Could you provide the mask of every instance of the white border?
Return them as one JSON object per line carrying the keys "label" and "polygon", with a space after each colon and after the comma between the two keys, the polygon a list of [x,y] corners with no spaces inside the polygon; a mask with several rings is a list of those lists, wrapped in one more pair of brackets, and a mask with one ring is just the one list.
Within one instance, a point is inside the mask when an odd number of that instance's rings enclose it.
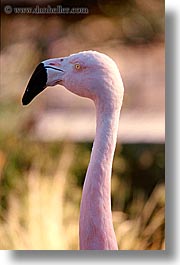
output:
{"label": "white border", "polygon": [[[179,61],[180,33],[179,25],[180,19],[180,2],[177,0],[166,0],[166,14],[167,18],[166,23],[166,29],[174,31],[174,37],[170,32],[166,32],[166,42],[168,42],[168,48],[166,44],[166,68],[169,72],[166,72],[167,79],[170,79],[166,83],[166,161],[166,192],[167,197],[166,218],[166,235],[167,243],[166,248],[167,250],[163,252],[145,251],[140,252],[124,251],[117,255],[115,251],[111,257],[105,253],[98,254],[98,252],[69,252],[70,251],[62,252],[58,251],[46,252],[40,252],[24,251],[24,254],[18,255],[18,251],[0,251],[0,263],[8,265],[21,263],[21,262],[35,265],[36,264],[53,264],[51,263],[65,264],[69,262],[73,264],[78,263],[89,263],[97,261],[108,264],[114,262],[122,264],[150,264],[152,263],[165,264],[169,263],[174,264],[179,264],[180,258],[180,235],[179,231],[180,223],[179,212],[180,192],[178,189],[180,183],[179,178],[180,180],[180,147],[178,137],[180,133],[179,123],[180,119],[180,91],[180,69]],[[173,38],[169,40],[169,36],[172,36]],[[175,110],[176,111],[171,111],[171,107]],[[171,24],[167,26],[167,22]],[[173,92],[175,96],[172,96]]]}

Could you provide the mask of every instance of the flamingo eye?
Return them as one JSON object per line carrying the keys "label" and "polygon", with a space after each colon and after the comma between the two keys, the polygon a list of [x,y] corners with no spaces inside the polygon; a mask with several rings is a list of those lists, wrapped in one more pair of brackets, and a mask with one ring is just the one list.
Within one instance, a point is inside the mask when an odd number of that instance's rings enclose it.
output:
{"label": "flamingo eye", "polygon": [[76,63],[75,66],[75,67],[78,71],[81,67],[79,63]]}

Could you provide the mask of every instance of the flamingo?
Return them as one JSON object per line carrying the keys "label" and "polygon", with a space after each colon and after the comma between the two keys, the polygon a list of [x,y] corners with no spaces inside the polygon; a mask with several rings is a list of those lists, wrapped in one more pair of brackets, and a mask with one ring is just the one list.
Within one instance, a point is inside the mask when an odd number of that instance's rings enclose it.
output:
{"label": "flamingo", "polygon": [[111,203],[111,179],[112,165],[117,138],[118,126],[124,91],[124,87],[119,70],[115,62],[108,56],[102,53],[94,51],[83,51],[66,57],[49,59],[41,62],[36,68],[30,79],[22,99],[22,104],[27,105],[41,92],[48,86],[53,86],[58,84],[62,85],[68,90],[77,95],[91,99],[94,102],[96,110],[96,135],[94,141],[90,159],[84,183],[80,208],[79,229],[79,234],[80,250],[118,250],[118,246],[115,234],[112,220]]}

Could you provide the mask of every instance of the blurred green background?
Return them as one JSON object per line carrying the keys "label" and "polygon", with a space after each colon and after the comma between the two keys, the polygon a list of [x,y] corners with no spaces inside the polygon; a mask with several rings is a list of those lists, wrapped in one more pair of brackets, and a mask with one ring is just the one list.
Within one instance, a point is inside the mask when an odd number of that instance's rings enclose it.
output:
{"label": "blurred green background", "polygon": [[[127,0],[111,1],[94,0],[90,1],[32,1],[11,1],[1,0],[1,66],[0,109],[0,249],[78,249],[78,228],[79,208],[84,178],[89,161],[95,130],[95,113],[93,105],[90,101],[71,94],[62,87],[58,86],[45,91],[27,108],[22,107],[21,98],[31,74],[36,65],[41,61],[49,58],[66,56],[79,51],[91,49],[106,53],[116,61],[121,72],[125,88],[125,93],[119,128],[118,141],[113,165],[112,182],[112,199],[113,221],[120,249],[165,249],[165,188],[164,103],[164,1]],[[67,8],[83,7],[89,12],[85,14],[15,14],[14,7],[29,7],[34,8],[38,6],[43,7],[60,5]],[[7,5],[11,5],[12,11],[9,15],[4,11]]]}

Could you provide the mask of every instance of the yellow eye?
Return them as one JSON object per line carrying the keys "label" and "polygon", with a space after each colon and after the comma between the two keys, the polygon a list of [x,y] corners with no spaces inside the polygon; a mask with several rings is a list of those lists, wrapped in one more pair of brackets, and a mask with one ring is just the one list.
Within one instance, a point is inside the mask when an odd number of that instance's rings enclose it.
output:
{"label": "yellow eye", "polygon": [[81,67],[79,63],[76,63],[75,66],[75,67],[78,71]]}

